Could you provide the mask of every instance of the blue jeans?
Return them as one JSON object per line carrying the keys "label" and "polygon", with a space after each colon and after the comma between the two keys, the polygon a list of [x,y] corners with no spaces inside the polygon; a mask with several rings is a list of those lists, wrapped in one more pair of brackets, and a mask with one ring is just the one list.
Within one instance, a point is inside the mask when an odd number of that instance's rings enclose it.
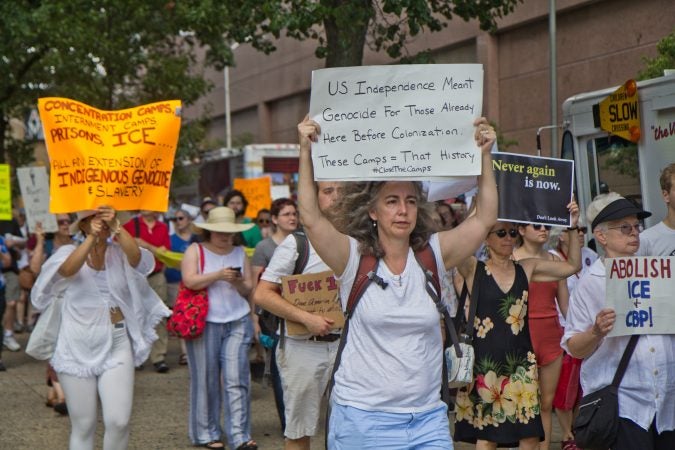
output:
{"label": "blue jeans", "polygon": [[453,444],[450,436],[446,405],[427,411],[415,413],[390,413],[374,411],[366,411],[332,402],[332,409],[329,423],[328,438],[328,450],[349,450],[372,449],[403,450],[441,449],[452,450]]}
{"label": "blue jeans", "polygon": [[[248,354],[253,335],[253,328],[250,314],[241,319],[226,323],[207,322],[203,335],[197,339],[186,341],[190,376],[189,436],[193,443],[201,444],[221,439],[224,434],[230,447],[235,448],[251,439],[250,398],[250,368]],[[224,429],[220,424],[224,414]]]}

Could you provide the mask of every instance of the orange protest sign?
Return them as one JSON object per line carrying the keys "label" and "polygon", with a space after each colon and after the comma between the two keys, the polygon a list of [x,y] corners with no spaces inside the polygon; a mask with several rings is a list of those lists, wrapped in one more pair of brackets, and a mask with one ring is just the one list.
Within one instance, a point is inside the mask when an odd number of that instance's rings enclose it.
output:
{"label": "orange protest sign", "polygon": [[38,99],[38,107],[45,134],[45,139],[50,161],[50,213],[63,213],[96,208],[101,205],[109,205],[118,210],[134,210],[143,209],[163,212],[168,209],[169,189],[181,122],[181,102],[177,100],[164,101],[116,111],[103,111],[71,99],[50,97]]}
{"label": "orange protest sign", "polygon": [[249,204],[246,210],[246,216],[250,218],[255,218],[260,209],[269,209],[272,201],[271,194],[271,181],[270,177],[266,176],[265,177],[253,178],[244,179],[244,178],[234,178],[233,188],[242,192],[246,198]]}

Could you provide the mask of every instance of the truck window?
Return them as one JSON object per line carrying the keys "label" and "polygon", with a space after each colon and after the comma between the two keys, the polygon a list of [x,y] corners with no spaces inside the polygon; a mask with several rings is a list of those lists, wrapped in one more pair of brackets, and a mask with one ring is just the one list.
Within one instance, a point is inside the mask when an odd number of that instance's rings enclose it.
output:
{"label": "truck window", "polygon": [[603,193],[608,190],[618,193],[626,198],[636,201],[638,205],[642,205],[642,200],[637,145],[631,142],[616,136],[607,136],[587,141],[588,160],[596,167],[589,167],[591,183],[591,194],[593,198],[599,193]]}

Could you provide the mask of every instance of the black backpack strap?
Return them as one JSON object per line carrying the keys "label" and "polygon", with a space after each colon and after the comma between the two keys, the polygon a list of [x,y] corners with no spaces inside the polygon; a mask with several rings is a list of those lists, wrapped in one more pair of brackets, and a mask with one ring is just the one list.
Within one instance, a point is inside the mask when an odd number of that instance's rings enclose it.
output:
{"label": "black backpack strap", "polygon": [[480,288],[485,271],[484,262],[477,260],[471,292],[469,295],[470,301],[469,313],[467,321],[465,325],[464,334],[465,343],[472,344],[473,338],[473,330]]}
{"label": "black backpack strap", "polygon": [[468,294],[468,288],[465,280],[463,283],[461,292],[458,301],[457,313],[453,320],[454,326],[457,331],[461,332],[465,320],[464,311]]}
{"label": "black backpack strap", "polygon": [[614,376],[613,380],[611,385],[618,388],[619,385],[627,368],[630,359],[635,348],[640,335],[632,335],[623,354]]}
{"label": "black backpack strap", "polygon": [[[309,258],[309,242],[307,237],[304,232],[297,231],[292,233],[292,234],[295,239],[298,256],[296,259],[293,272],[293,275],[303,274]],[[279,347],[284,349],[285,343],[285,320],[279,316]]]}
{"label": "black backpack strap", "polygon": [[295,263],[293,274],[302,274],[307,264],[309,257],[309,244],[307,236],[302,232],[297,231],[293,233],[293,235],[296,241],[296,244],[298,256]]}

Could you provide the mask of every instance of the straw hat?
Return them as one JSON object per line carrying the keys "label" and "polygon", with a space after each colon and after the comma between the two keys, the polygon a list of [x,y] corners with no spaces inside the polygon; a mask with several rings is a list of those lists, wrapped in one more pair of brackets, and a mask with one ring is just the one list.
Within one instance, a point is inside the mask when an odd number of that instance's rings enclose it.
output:
{"label": "straw hat", "polygon": [[95,215],[97,211],[95,210],[86,210],[82,211],[78,211],[76,214],[76,218],[74,222],[70,226],[70,234],[73,235],[80,231],[79,224],[81,220],[85,219],[90,216]]}
{"label": "straw hat", "polygon": [[235,233],[248,230],[256,224],[251,223],[245,224],[240,224],[236,223],[234,211],[227,207],[215,207],[209,211],[207,220],[204,222],[192,224],[196,232],[200,232],[200,229],[217,232],[230,233]]}

